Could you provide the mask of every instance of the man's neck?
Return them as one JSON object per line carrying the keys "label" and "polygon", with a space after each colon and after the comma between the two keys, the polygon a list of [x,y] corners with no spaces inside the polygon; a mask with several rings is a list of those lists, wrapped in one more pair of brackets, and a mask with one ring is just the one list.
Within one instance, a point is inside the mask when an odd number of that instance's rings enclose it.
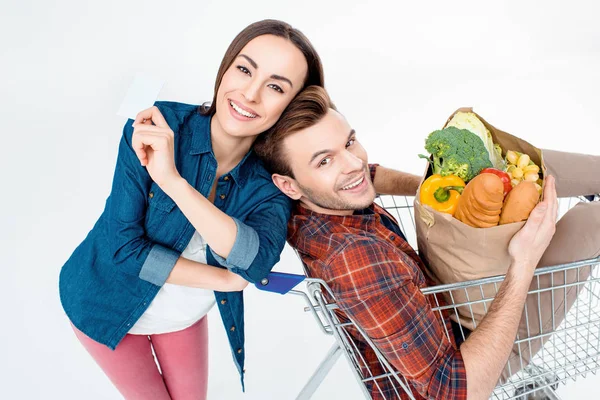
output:
{"label": "man's neck", "polygon": [[319,206],[311,202],[304,199],[300,199],[299,202],[301,206],[307,209],[317,213],[328,215],[346,216],[354,214],[354,210],[337,210],[325,208]]}

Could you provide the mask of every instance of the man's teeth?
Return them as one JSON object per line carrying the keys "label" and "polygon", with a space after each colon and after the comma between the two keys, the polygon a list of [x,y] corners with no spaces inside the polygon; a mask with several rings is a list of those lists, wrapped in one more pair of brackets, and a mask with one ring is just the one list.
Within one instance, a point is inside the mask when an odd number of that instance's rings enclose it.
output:
{"label": "man's teeth", "polygon": [[236,104],[231,101],[230,100],[230,104],[235,111],[239,114],[243,116],[251,118],[255,118],[257,115],[250,113],[237,106]]}
{"label": "man's teeth", "polygon": [[364,178],[365,177],[361,178],[361,179],[354,183],[349,185],[342,188],[344,190],[348,190],[358,186],[359,185],[363,182]]}

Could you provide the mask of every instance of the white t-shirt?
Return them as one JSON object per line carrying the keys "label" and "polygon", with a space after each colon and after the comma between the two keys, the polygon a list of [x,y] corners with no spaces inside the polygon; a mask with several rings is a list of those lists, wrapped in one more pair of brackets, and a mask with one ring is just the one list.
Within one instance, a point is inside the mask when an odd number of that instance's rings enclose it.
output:
{"label": "white t-shirt", "polygon": [[[142,316],[128,332],[130,334],[146,335],[173,332],[185,329],[198,321],[208,313],[215,303],[214,291],[210,290],[177,285],[165,283]],[[206,264],[206,243],[200,234],[196,231],[181,256],[190,260]]]}

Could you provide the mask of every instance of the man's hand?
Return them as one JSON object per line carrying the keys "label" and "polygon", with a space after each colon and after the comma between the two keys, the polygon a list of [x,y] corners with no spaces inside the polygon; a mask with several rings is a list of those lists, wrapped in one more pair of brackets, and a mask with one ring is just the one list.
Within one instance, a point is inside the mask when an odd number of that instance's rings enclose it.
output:
{"label": "man's hand", "polygon": [[515,234],[509,244],[508,250],[514,265],[527,268],[527,272],[533,271],[536,267],[554,235],[557,217],[558,203],[554,177],[548,176],[546,180],[544,192],[544,200],[537,205],[531,213],[526,223],[520,231]]}
{"label": "man's hand", "polygon": [[176,168],[174,158],[174,134],[157,107],[154,106],[137,114],[135,121],[133,125],[134,129],[132,140],[132,146],[142,166],[145,166],[152,179],[161,187],[166,184],[176,180],[181,177]]}

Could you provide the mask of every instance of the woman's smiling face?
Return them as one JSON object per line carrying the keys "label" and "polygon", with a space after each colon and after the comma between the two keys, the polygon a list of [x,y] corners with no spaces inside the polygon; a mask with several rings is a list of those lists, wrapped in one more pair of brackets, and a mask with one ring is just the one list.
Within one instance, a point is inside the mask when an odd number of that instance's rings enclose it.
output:
{"label": "woman's smiling face", "polygon": [[273,35],[262,35],[253,39],[244,47],[224,74],[216,96],[216,113],[214,117],[225,132],[231,136],[242,137],[257,136],[275,124],[289,103],[302,88],[307,75],[308,68],[306,60],[301,51],[289,40]]}

